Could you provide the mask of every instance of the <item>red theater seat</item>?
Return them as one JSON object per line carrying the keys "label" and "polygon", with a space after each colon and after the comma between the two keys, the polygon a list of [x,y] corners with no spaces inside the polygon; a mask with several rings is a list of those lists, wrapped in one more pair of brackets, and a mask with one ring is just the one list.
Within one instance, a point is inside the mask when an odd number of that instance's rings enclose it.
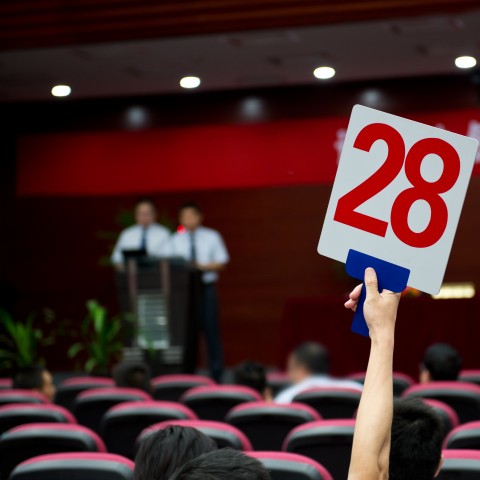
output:
{"label": "red theater seat", "polygon": [[12,384],[13,384],[12,380],[9,378],[0,378],[0,390],[8,389],[12,388]]}
{"label": "red theater seat", "polygon": [[157,400],[177,402],[186,391],[192,388],[202,386],[211,386],[216,385],[215,381],[208,377],[199,375],[187,374],[160,375],[152,380],[153,392],[153,397]]}
{"label": "red theater seat", "polygon": [[461,423],[465,423],[471,421],[480,420],[480,386],[462,382],[433,382],[412,386],[404,392],[403,396],[413,396],[438,400],[447,404],[455,410]]}
{"label": "red theater seat", "polygon": [[444,462],[437,480],[478,480],[480,477],[480,451],[474,450],[444,450],[443,452]]}
{"label": "red theater seat", "polygon": [[[412,386],[416,383],[414,379],[407,375],[400,372],[393,372],[393,386],[394,396],[399,397],[408,388]],[[357,381],[362,384],[364,384],[366,372],[359,372],[348,376],[348,378],[352,380]]]}
{"label": "red theater seat", "polygon": [[242,386],[226,385],[217,385],[206,387],[196,387],[189,390],[181,397],[181,401],[195,412],[200,419],[211,420],[223,421],[227,413],[234,407],[242,403],[263,400],[260,394],[251,388]]}
{"label": "red theater seat", "polygon": [[480,386],[480,370],[462,370],[460,373],[459,378],[458,380],[462,382],[472,383],[476,384]]}
{"label": "red theater seat", "polygon": [[174,420],[172,421],[166,421],[152,426],[144,430],[138,438],[138,444],[154,432],[172,426],[178,426],[195,428],[214,440],[217,444],[219,448],[231,448],[239,450],[248,451],[252,450],[252,446],[248,438],[239,430],[233,426],[222,422],[203,420]]}
{"label": "red theater seat", "polygon": [[346,479],[348,476],[348,472],[355,425],[355,420],[329,420],[312,422],[295,428],[286,438],[283,449],[288,452],[295,453],[309,457],[323,465],[331,474],[336,479]]}
{"label": "red theater seat", "polygon": [[452,430],[458,426],[460,422],[458,416],[454,410],[448,405],[443,402],[436,400],[428,399],[424,399],[425,403],[433,408],[440,417],[444,426],[444,432],[445,436]]}
{"label": "red theater seat", "polygon": [[93,432],[87,428],[79,425],[44,423],[29,424],[16,427],[4,433],[0,438],[0,473],[2,479],[6,479],[15,466],[28,459],[40,455],[65,452],[85,452],[90,451],[105,452],[106,448],[102,440]]}
{"label": "red theater seat", "polygon": [[449,450],[459,450],[463,449],[472,450],[480,450],[480,421],[466,423],[452,430],[445,440],[444,447]]}
{"label": "red theater seat", "polygon": [[273,395],[275,396],[281,391],[292,385],[286,373],[282,372],[267,372],[267,381],[268,385],[272,390]]}
{"label": "red theater seat", "polygon": [[76,424],[76,420],[70,412],[62,407],[55,405],[47,404],[21,403],[19,404],[9,404],[0,407],[0,434],[17,426],[32,423],[65,423]]}
{"label": "red theater seat", "polygon": [[261,461],[271,474],[271,480],[334,480],[327,469],[315,461],[307,457],[300,455],[282,452],[248,452],[248,455]]}
{"label": "red theater seat", "polygon": [[72,411],[74,402],[77,396],[84,391],[95,388],[108,387],[113,387],[114,383],[113,379],[106,377],[99,377],[85,376],[83,377],[75,377],[64,380],[57,390],[55,398],[55,403]]}
{"label": "red theater seat", "polygon": [[322,419],[318,413],[313,409],[307,405],[301,404],[280,405],[266,402],[252,402],[239,405],[233,408],[226,416],[226,421],[244,432],[246,436],[251,440],[254,450],[280,451],[284,440],[288,433],[294,428],[305,423]]}
{"label": "red theater seat", "polygon": [[181,404],[171,402],[149,401],[141,401],[137,402],[128,402],[122,403],[111,408],[105,413],[102,419],[102,436],[107,446],[109,452],[122,455],[133,459],[135,455],[135,442],[140,433],[146,428],[154,424],[169,420],[192,420],[197,418],[195,414],[187,407]]}
{"label": "red theater seat", "polygon": [[30,390],[14,389],[6,389],[4,390],[0,390],[0,406],[9,404],[14,403],[28,403],[45,404],[50,403],[48,399],[42,394],[38,392]]}
{"label": "red theater seat", "polygon": [[312,388],[299,394],[294,398],[294,402],[307,404],[316,410],[320,414],[322,418],[327,419],[352,418],[357,410],[361,396],[361,392],[350,388]]}
{"label": "red theater seat", "polygon": [[112,407],[123,402],[142,401],[148,401],[152,399],[147,393],[141,390],[132,388],[121,388],[113,387],[111,388],[98,388],[85,391],[79,394],[74,403],[74,413],[79,423],[90,428],[98,433],[101,431],[101,420],[104,414]]}
{"label": "red theater seat", "polygon": [[61,453],[57,454],[44,455],[32,458],[22,463],[15,468],[9,480],[62,480],[66,479],[85,480],[134,480],[134,463],[127,459],[117,455],[102,453]]}

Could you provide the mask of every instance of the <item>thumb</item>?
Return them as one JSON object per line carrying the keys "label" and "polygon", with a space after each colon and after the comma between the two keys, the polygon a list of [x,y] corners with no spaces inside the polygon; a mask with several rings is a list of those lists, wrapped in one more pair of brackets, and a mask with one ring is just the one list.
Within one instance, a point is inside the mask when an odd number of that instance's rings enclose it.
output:
{"label": "thumb", "polygon": [[378,288],[378,282],[376,273],[373,268],[367,268],[365,271],[364,281],[366,290],[366,300],[377,297],[379,295]]}

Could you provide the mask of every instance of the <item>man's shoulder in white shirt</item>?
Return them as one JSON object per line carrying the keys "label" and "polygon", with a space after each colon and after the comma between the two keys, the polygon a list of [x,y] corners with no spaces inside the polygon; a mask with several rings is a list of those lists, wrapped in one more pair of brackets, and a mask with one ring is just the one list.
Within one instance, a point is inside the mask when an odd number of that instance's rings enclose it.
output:
{"label": "man's shoulder in white shirt", "polygon": [[333,378],[326,375],[318,375],[309,377],[302,381],[280,392],[275,399],[275,402],[285,404],[291,403],[297,395],[309,389],[318,387],[329,388],[350,388],[358,391],[362,391],[362,385],[353,381]]}

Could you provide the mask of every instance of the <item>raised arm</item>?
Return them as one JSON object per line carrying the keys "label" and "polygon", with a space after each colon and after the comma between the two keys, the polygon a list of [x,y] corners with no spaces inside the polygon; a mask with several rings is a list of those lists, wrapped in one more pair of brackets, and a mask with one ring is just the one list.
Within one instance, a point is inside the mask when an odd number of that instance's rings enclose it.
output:
{"label": "raised arm", "polygon": [[[373,480],[388,479],[391,430],[393,413],[393,381],[392,377],[395,323],[400,295],[386,290],[379,293],[376,272],[369,267],[365,272],[366,299],[364,305],[364,316],[369,327],[371,346],[369,361],[360,404],[357,415],[348,480]],[[345,307],[355,310],[362,287],[358,286],[350,295],[350,299],[346,302]]]}

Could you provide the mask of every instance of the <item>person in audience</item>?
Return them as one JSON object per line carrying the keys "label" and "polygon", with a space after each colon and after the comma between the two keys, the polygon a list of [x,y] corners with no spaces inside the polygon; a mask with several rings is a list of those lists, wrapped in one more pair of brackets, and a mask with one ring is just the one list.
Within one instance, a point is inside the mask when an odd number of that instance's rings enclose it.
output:
{"label": "person in audience", "polygon": [[249,457],[243,453],[232,449],[221,449],[197,457],[180,467],[170,478],[170,480],[270,480],[270,474],[259,460]]}
{"label": "person in audience", "polygon": [[261,394],[265,401],[269,402],[273,401],[272,389],[268,386],[265,368],[262,364],[254,361],[244,361],[234,369],[234,383],[238,385],[248,386]]}
{"label": "person in audience", "polygon": [[[438,475],[442,462],[441,451],[443,431],[441,422],[433,410],[419,400],[409,399],[398,401],[394,407],[393,394],[393,358],[395,325],[400,295],[386,290],[379,292],[376,273],[372,268],[366,268],[365,275],[366,300],[363,307],[365,319],[368,325],[371,342],[370,354],[363,392],[357,415],[348,480],[402,480],[410,478],[417,480],[432,480]],[[345,307],[356,310],[362,287],[360,284],[352,291]]]}
{"label": "person in audience", "polygon": [[420,368],[420,383],[427,383],[433,381],[456,381],[458,378],[462,367],[463,361],[462,357],[456,349],[447,343],[437,343],[432,345],[426,350],[422,364]]}
{"label": "person in audience", "polygon": [[278,394],[275,399],[275,402],[284,404],[291,403],[298,394],[309,389],[317,387],[332,387],[349,388],[361,391],[363,387],[355,381],[335,379],[329,376],[329,357],[327,349],[321,344],[313,342],[308,342],[299,346],[290,354],[287,365],[287,373],[292,385]]}
{"label": "person in audience", "polygon": [[122,231],[117,241],[112,254],[111,259],[112,264],[119,270],[123,270],[123,251],[134,250],[145,250],[148,256],[157,257],[161,257],[168,256],[170,252],[169,246],[170,233],[168,229],[156,222],[156,218],[157,214],[155,205],[151,199],[144,198],[138,201],[134,208],[135,225],[129,227]]}
{"label": "person in audience", "polygon": [[23,389],[36,391],[44,395],[50,402],[54,401],[56,390],[51,373],[43,366],[35,365],[22,368],[17,371],[13,379],[13,383],[12,387],[15,389]]}
{"label": "person in audience", "polygon": [[219,314],[216,285],[220,272],[224,270],[229,260],[229,255],[221,234],[217,231],[203,226],[203,214],[199,205],[194,202],[188,202],[179,207],[179,222],[182,228],[171,237],[171,254],[183,258],[192,264],[194,268],[201,272],[201,284],[199,304],[199,325],[205,339],[210,373],[216,382],[220,382],[223,374],[223,352],[219,327]]}
{"label": "person in audience", "polygon": [[171,426],[157,431],[142,441],[135,459],[135,465],[134,480],[168,480],[177,468],[178,468],[200,455],[217,450],[217,445],[213,440],[194,428],[175,426]]}
{"label": "person in audience", "polygon": [[151,378],[150,369],[148,365],[142,362],[125,361],[118,364],[113,369],[112,374],[116,387],[124,387],[140,389],[150,393],[152,389],[151,384]]}

